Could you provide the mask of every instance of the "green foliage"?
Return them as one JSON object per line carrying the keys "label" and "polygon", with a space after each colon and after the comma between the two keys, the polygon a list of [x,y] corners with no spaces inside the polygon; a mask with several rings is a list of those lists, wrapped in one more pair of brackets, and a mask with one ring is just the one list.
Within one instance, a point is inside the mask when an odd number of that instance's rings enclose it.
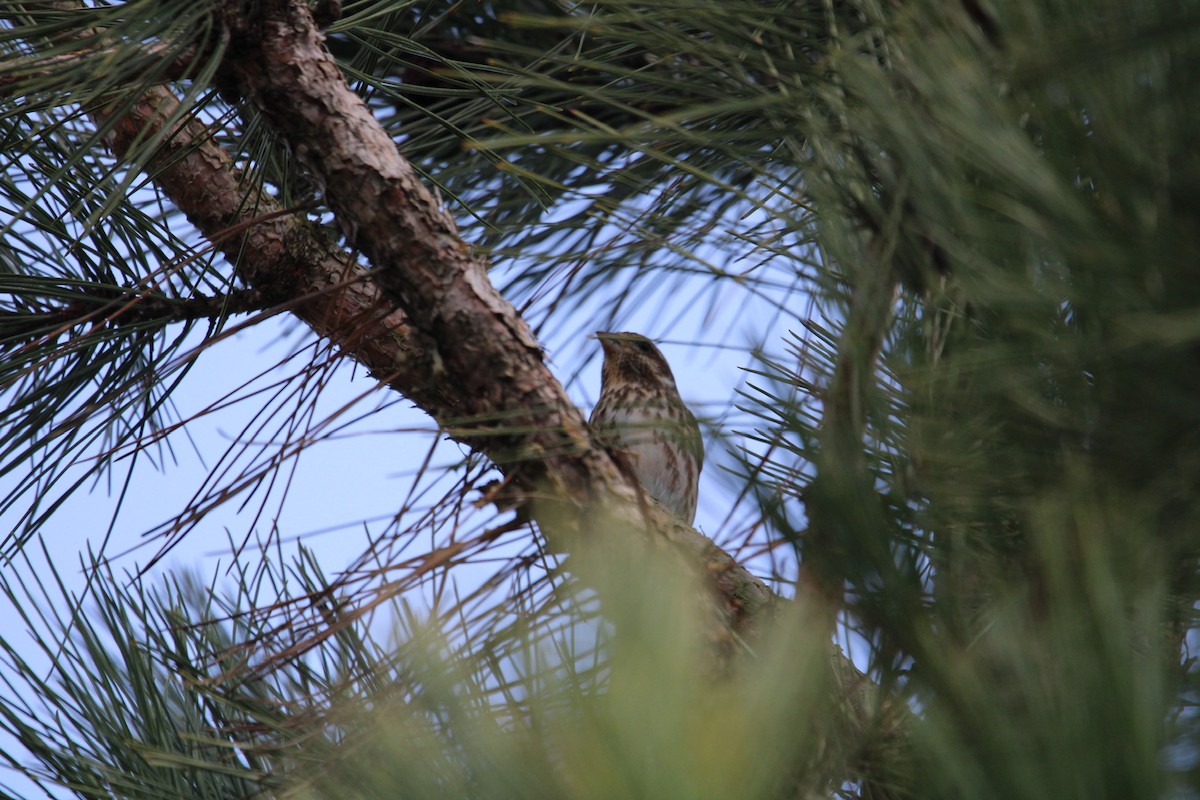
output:
{"label": "green foliage", "polygon": [[[587,590],[565,590],[559,598],[609,651],[601,667],[576,632],[547,637],[537,618],[518,618],[500,638],[466,647],[431,620],[408,620],[386,648],[331,610],[310,607],[314,625],[335,628],[319,653],[296,651],[306,612],[290,611],[291,625],[281,630],[278,617],[242,611],[264,592],[293,604],[328,596],[331,589],[303,551],[289,566],[269,562],[254,574],[239,572],[230,592],[187,576],[156,586],[115,575],[96,563],[91,602],[60,593],[53,585],[18,580],[3,587],[17,607],[73,608],[69,616],[25,619],[52,667],[23,660],[13,642],[5,644],[5,681],[26,700],[3,707],[4,725],[40,764],[27,772],[40,776],[49,790],[58,782],[79,797],[243,797],[264,789],[283,796],[317,798],[393,796],[399,786],[410,797],[682,797],[774,796],[817,744],[829,698],[827,649],[819,632],[791,613],[776,622],[777,635],[746,660],[736,679],[713,684],[700,579],[660,556],[606,547],[588,550]],[[594,591],[606,601],[603,624],[594,616]],[[258,660],[274,652],[268,672]]]}
{"label": "green foliage", "polygon": [[[73,629],[64,657],[47,644],[66,692],[33,677],[10,642],[8,665],[56,714],[8,707],[7,723],[55,780],[85,796],[244,795],[261,788],[313,798],[392,794],[498,797],[828,796],[1129,798],[1196,793],[1195,668],[1185,657],[1196,605],[1200,482],[1200,190],[1200,8],[1193,0],[980,2],[595,2],[582,7],[538,0],[350,3],[329,30],[330,45],[402,150],[458,209],[466,239],[491,251],[507,291],[546,332],[591,331],[670,298],[659,319],[701,308],[717,342],[750,301],[771,309],[793,334],[745,347],[751,381],[740,397],[745,446],[728,469],[745,521],[718,534],[780,560],[766,564],[782,593],[793,593],[790,546],[839,602],[848,643],[879,687],[865,700],[877,727],[847,734],[824,667],[828,644],[788,613],[745,652],[731,677],[712,681],[695,590],[674,572],[593,553],[568,566],[600,598],[569,592],[553,570],[521,582],[533,559],[511,555],[481,591],[381,647],[352,622],[302,657],[291,654],[321,623],[282,643],[270,616],[241,615],[264,597],[246,569],[233,596],[175,587],[163,595],[97,578],[99,623],[82,614],[42,625],[43,644]],[[70,49],[54,36],[81,19],[10,13],[4,44],[26,103],[4,102],[3,346],[0,470],[42,463],[6,502],[36,495],[16,542],[52,513],[64,490],[59,465],[133,440],[166,406],[166,366],[185,334],[166,313],[123,326],[111,306],[139,286],[176,301],[240,286],[224,265],[208,263],[150,185],[130,192],[152,141],[131,166],[113,164],[79,110],[163,78],[152,70],[193,45],[210,58],[188,63],[184,112],[244,124],[224,141],[255,182],[298,204],[312,201],[308,180],[247,109],[229,106],[207,82],[221,53],[202,4],[127,4],[88,12],[86,25],[125,31],[83,66],[52,60]],[[277,656],[270,669],[246,674],[219,659],[248,643]],[[430,515],[430,528],[458,547],[460,492]],[[289,598],[333,589],[315,577]],[[16,607],[39,606],[41,595],[13,595]],[[167,56],[148,57],[144,42],[167,44]],[[493,554],[482,537],[471,559]]]}
{"label": "green foliage", "polygon": [[[381,703],[365,715],[367,726],[346,739],[345,751],[327,764],[300,797],[388,797],[401,785],[414,797],[650,797],[709,798],[774,796],[798,755],[816,744],[828,676],[825,646],[797,619],[788,619],[736,680],[714,686],[704,666],[709,663],[699,584],[673,563],[607,549],[588,550],[587,581],[605,600],[606,679],[601,693],[564,648],[545,660],[554,666],[507,678],[520,668],[506,663],[483,684],[469,677],[473,665],[447,665],[447,643],[430,632],[400,648],[413,653],[408,685],[422,688]],[[504,703],[486,700],[501,680],[506,686]]]}
{"label": "green foliage", "polygon": [[4,758],[53,795],[64,789],[79,797],[225,797],[250,795],[265,775],[263,760],[252,751],[235,747],[249,722],[266,729],[283,716],[278,681],[253,681],[246,678],[239,648],[249,625],[219,606],[223,599],[241,605],[246,595],[224,597],[184,576],[155,588],[120,577],[93,560],[90,600],[66,591],[56,570],[44,576],[27,561],[28,579],[13,565],[7,570],[3,588],[10,605],[19,611],[36,647],[36,656],[16,641],[3,642],[3,667],[7,689],[2,726],[25,752],[5,751]]}
{"label": "green foliage", "polygon": [[[2,544],[8,557],[38,531],[72,493],[109,473],[119,456],[141,453],[137,443],[156,436],[173,420],[169,398],[187,366],[185,342],[195,327],[184,308],[188,300],[222,294],[229,286],[229,273],[176,227],[140,171],[162,141],[148,140],[133,148],[132,164],[118,164],[105,146],[106,127],[97,128],[87,111],[102,108],[117,116],[147,87],[157,85],[185,50],[205,47],[213,33],[204,5],[197,3],[133,2],[114,7],[69,10],[44,3],[5,2],[0,8],[6,25],[0,28],[2,99],[0,110],[0,401],[0,478],[7,478],[0,509],[13,523]],[[211,77],[216,61],[195,59],[196,76]],[[195,87],[184,95],[199,111],[204,105]],[[220,327],[214,320],[207,332],[211,337]]]}

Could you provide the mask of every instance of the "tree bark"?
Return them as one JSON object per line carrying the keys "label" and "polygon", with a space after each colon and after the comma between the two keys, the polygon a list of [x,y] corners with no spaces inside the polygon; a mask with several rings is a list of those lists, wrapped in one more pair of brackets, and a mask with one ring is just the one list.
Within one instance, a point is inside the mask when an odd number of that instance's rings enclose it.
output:
{"label": "tree bark", "polygon": [[[354,251],[363,253],[373,266],[366,270],[315,225],[285,209],[243,176],[201,121],[180,116],[176,97],[163,87],[147,91],[132,104],[92,110],[98,121],[111,123],[110,146],[122,158],[147,137],[163,138],[146,168],[162,191],[226,257],[246,283],[298,317],[432,416],[451,436],[490,458],[507,478],[508,492],[528,504],[528,513],[548,535],[586,535],[598,520],[674,543],[704,570],[719,601],[724,625],[739,636],[748,635],[777,600],[767,587],[709,539],[644,503],[604,450],[592,446],[584,418],[545,364],[543,353],[522,317],[491,285],[486,264],[461,238],[450,215],[440,206],[359,97],[346,84],[304,2],[261,2],[251,17],[241,4],[229,4],[224,18],[231,35],[222,75],[225,87],[257,109],[320,181],[327,201]],[[600,504],[608,510],[603,516],[590,513]]]}
{"label": "tree bark", "polygon": [[[493,461],[541,529],[569,545],[572,535],[621,533],[675,546],[701,569],[718,601],[720,649],[754,637],[779,600],[766,586],[709,539],[645,503],[605,451],[592,445],[584,419],[546,365],[541,350],[521,316],[491,285],[485,262],[459,236],[453,220],[424,186],[365,104],[346,84],[303,0],[261,0],[257,4],[228,3],[223,16],[230,35],[221,75],[224,90],[259,112],[317,179],[350,247],[348,253],[316,225],[282,207],[241,173],[202,121],[181,114],[176,97],[164,87],[147,91],[133,102],[90,110],[99,121],[110,125],[109,145],[123,159],[146,138],[162,139],[145,168],[166,197],[226,256],[247,285],[293,314],[428,413],[455,438]],[[845,723],[858,732],[870,729],[876,711],[871,684],[836,648],[832,659],[847,706]],[[363,268],[352,253],[364,254],[372,266]]]}

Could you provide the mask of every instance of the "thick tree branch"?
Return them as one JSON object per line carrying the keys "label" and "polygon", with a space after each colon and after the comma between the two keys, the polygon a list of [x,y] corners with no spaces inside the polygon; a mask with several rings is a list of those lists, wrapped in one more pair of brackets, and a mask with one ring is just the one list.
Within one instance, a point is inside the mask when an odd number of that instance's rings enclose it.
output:
{"label": "thick tree branch", "polygon": [[434,345],[424,355],[431,363],[423,381],[408,381],[403,390],[443,425],[453,422],[463,441],[484,453],[530,490],[545,477],[568,498],[589,501],[593,489],[620,484],[619,475],[605,454],[591,450],[584,421],[545,365],[541,350],[522,318],[489,282],[486,263],[464,244],[450,215],[440,207],[361,99],[347,86],[304,2],[266,2],[248,19],[241,4],[230,4],[226,20],[233,33],[223,73],[231,88],[261,113],[323,185],[326,199],[352,245],[372,262],[371,279],[403,309],[411,325]]}
{"label": "thick tree branch", "polygon": [[545,529],[582,529],[591,517],[579,513],[598,499],[613,499],[617,519],[629,526],[651,527],[705,565],[729,623],[737,632],[747,633],[775,600],[766,586],[703,536],[642,507],[606,453],[591,447],[583,418],[544,364],[541,352],[518,313],[491,287],[484,262],[471,254],[454,227],[359,99],[349,90],[325,49],[303,3],[266,8],[269,27],[278,38],[260,49],[244,28],[227,70],[237,89],[265,108],[293,148],[325,183],[328,198],[351,239],[377,266],[367,275],[319,227],[284,211],[270,196],[252,187],[198,119],[180,118],[177,100],[163,88],[150,89],[130,105],[91,109],[98,120],[111,126],[108,143],[120,158],[149,137],[162,140],[146,167],[164,193],[235,266],[240,276],[269,302],[283,305],[445,425],[453,424],[457,438],[491,457],[523,495],[543,498],[532,513]]}
{"label": "thick tree branch", "polygon": [[[151,139],[160,142],[145,167],[165,195],[226,255],[243,281],[272,304],[286,307],[389,385],[414,401],[464,442],[495,461],[521,497],[539,499],[525,507],[544,530],[587,533],[596,508],[607,508],[619,527],[652,531],[651,542],[672,543],[703,567],[718,599],[724,636],[751,638],[777,601],[768,588],[710,540],[640,502],[606,452],[592,447],[584,420],[546,366],[540,350],[521,317],[492,287],[484,263],[462,242],[451,219],[423,186],[361,100],[350,90],[327,51],[303,1],[267,0],[258,4],[259,16],[244,21],[230,6],[231,46],[225,67],[226,86],[261,112],[325,187],[326,198],[352,245],[368,257],[374,267],[367,273],[317,226],[285,210],[243,176],[203,123],[181,114],[175,97],[163,88],[150,89],[131,104],[90,110],[110,131],[108,143],[118,157],[128,157],[138,143]],[[857,731],[870,728],[876,705],[865,699],[871,686],[839,652],[832,659],[849,705],[846,722]]]}

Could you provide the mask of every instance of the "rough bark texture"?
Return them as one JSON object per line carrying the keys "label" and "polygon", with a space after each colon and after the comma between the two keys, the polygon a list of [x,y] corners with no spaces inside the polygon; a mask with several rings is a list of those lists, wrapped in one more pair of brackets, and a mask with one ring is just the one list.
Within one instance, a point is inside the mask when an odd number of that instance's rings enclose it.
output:
{"label": "rough bark texture", "polygon": [[538,497],[530,512],[547,533],[583,533],[600,518],[583,512],[602,498],[612,513],[603,524],[654,531],[653,535],[674,543],[704,567],[719,599],[725,623],[741,636],[751,632],[776,599],[766,586],[707,538],[645,506],[604,451],[592,447],[583,418],[549,370],[524,320],[490,283],[485,262],[474,254],[367,108],[345,82],[303,2],[267,2],[252,19],[231,6],[227,19],[232,35],[225,70],[226,87],[260,110],[323,184],[326,198],[350,241],[373,265],[368,271],[301,215],[287,213],[269,196],[253,189],[199,120],[175,121],[179,106],[169,90],[146,92],[126,114],[111,121],[110,145],[119,156],[144,139],[169,132],[148,167],[163,192],[237,268],[241,278],[281,308],[289,310],[435,418],[458,439],[495,461],[522,498]]}
{"label": "rough bark texture", "polygon": [[[361,279],[357,263],[315,225],[309,223],[300,215],[285,212],[272,197],[254,189],[198,120],[177,121],[148,166],[160,187],[208,240],[236,265],[242,277],[262,294],[265,301],[284,306],[309,324],[319,335],[331,339],[349,354],[355,354],[380,377],[403,373],[411,381],[429,380],[421,371],[423,348],[429,346],[406,321],[403,314],[388,307],[373,283]],[[138,140],[159,133],[179,111],[177,100],[167,89],[157,88],[143,94],[129,112],[113,120],[108,142],[118,156],[125,155]],[[105,119],[109,112],[102,108],[92,113]]]}
{"label": "rough bark texture", "polygon": [[[570,535],[619,529],[679,552],[704,571],[716,600],[715,646],[724,654],[755,635],[777,604],[769,589],[709,539],[644,503],[604,450],[592,447],[584,420],[544,362],[541,351],[521,316],[491,285],[485,264],[461,239],[450,216],[436,202],[360,98],[346,84],[303,0],[262,0],[256,4],[229,3],[224,14],[230,37],[222,78],[226,92],[262,114],[323,185],[326,199],[353,249],[369,258],[369,271],[301,214],[290,213],[243,176],[203,123],[180,115],[176,98],[165,88],[150,90],[119,112],[95,107],[90,112],[110,124],[109,145],[122,158],[147,137],[162,141],[146,168],[165,196],[234,264],[240,277],[274,307],[294,314],[432,416],[457,439],[493,460],[541,528],[569,545]],[[846,704],[844,719],[856,744],[878,722],[872,684],[836,649],[831,660]]]}
{"label": "rough bark texture", "polygon": [[585,422],[546,367],[541,350],[522,317],[490,284],[485,263],[463,242],[450,215],[442,209],[363,102],[345,82],[304,2],[263,2],[252,16],[239,5],[231,5],[226,20],[232,35],[223,75],[231,90],[260,112],[323,186],[324,197],[349,240],[372,264],[370,277],[386,297],[403,310],[411,326],[427,338],[419,377],[397,386],[444,425],[454,427],[460,440],[485,453],[531,489],[543,471],[569,497],[586,500],[593,489],[620,482],[616,470],[602,453],[590,451]]}

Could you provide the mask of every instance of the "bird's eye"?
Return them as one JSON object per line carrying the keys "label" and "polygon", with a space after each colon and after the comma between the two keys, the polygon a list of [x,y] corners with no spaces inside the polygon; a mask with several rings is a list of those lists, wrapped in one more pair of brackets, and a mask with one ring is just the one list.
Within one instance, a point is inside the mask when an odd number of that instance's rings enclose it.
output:
{"label": "bird's eye", "polygon": [[640,352],[646,353],[650,353],[652,350],[652,346],[650,342],[644,340],[640,340],[635,343]]}

